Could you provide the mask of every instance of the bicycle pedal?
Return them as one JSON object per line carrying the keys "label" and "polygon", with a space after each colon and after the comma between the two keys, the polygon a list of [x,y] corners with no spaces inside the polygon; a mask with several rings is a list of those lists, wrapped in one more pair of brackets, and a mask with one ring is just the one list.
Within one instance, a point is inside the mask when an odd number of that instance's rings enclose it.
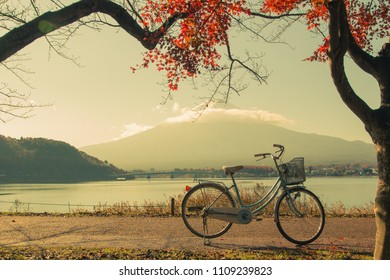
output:
{"label": "bicycle pedal", "polygon": [[258,221],[262,221],[264,219],[261,217],[256,217],[255,220]]}

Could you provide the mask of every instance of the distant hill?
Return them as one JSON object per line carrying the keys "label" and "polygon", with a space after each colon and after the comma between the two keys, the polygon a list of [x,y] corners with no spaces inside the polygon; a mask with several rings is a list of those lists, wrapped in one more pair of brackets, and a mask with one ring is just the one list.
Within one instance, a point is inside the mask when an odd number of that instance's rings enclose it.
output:
{"label": "distant hill", "polygon": [[[296,132],[263,122],[255,121],[245,121],[241,119],[225,121],[221,120],[215,121],[207,121],[172,123],[165,123],[143,132],[117,141],[80,148],[89,154],[109,161],[120,167],[128,170],[135,169],[145,169],[154,168],[158,170],[169,170],[175,168],[201,168],[210,167],[219,168],[223,165],[234,165],[238,164],[251,165],[257,164],[252,156],[256,153],[276,151],[271,145],[278,143],[286,147],[285,161],[297,156],[304,156],[306,163],[311,165],[330,164],[348,164],[355,163],[372,164],[376,163],[374,146],[360,141],[348,141],[338,138],[326,136]],[[272,162],[260,162],[261,165],[270,165]]]}
{"label": "distant hill", "polygon": [[0,135],[0,182],[60,182],[77,181],[100,180],[106,179],[115,174],[123,173],[124,171],[106,162],[103,162],[80,151],[68,144],[63,142],[39,138],[23,138],[19,140]]}

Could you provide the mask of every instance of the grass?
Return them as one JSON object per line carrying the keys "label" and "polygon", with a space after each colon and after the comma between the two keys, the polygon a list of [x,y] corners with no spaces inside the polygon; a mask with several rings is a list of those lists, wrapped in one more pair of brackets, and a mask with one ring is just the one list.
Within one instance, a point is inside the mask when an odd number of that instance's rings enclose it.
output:
{"label": "grass", "polygon": [[[181,211],[180,206],[185,194],[167,198],[166,201],[158,202],[146,201],[142,204],[125,202],[118,203],[110,205],[106,204],[100,204],[94,207],[92,211],[80,208],[73,210],[72,213],[80,215],[84,214],[88,215],[120,215],[143,216],[141,215],[153,216],[172,215],[172,198],[174,202],[173,210],[175,216],[180,216]],[[358,217],[363,218],[374,217],[374,206],[372,202],[363,206],[355,207],[346,207],[340,200],[330,205],[324,205],[325,211],[327,217]],[[267,191],[267,187],[257,184],[253,188],[243,189],[239,191],[244,204],[250,204],[256,201],[259,197],[263,197]],[[274,214],[274,206],[277,200],[276,198],[272,203],[261,212],[262,217],[272,217]]]}
{"label": "grass", "polygon": [[338,251],[331,248],[328,250],[316,250],[308,249],[304,247],[295,249],[265,249],[253,251],[241,250],[213,250],[205,252],[201,251],[175,250],[168,249],[164,250],[138,250],[119,248],[94,248],[72,247],[52,247],[48,248],[36,247],[0,247],[0,259],[3,260],[369,260],[373,258],[371,254],[360,252]]}
{"label": "grass", "polygon": [[[120,202],[112,204],[100,203],[92,208],[84,208],[80,206],[73,209],[66,213],[31,213],[28,209],[24,208],[22,203],[18,200],[15,200],[13,207],[11,207],[9,212],[2,214],[35,215],[74,215],[97,216],[172,216],[172,201],[174,201],[173,210],[174,216],[181,216],[181,209],[180,209],[184,194],[183,194],[172,197],[167,197],[165,201],[145,201],[141,204],[137,202]],[[355,207],[346,207],[340,200],[330,205],[323,204],[327,217],[356,217],[367,218],[374,217],[374,206],[372,202],[363,206]],[[244,204],[250,204],[256,201],[259,197],[263,197],[266,193],[268,188],[260,184],[256,184],[253,188],[249,188],[240,190],[240,194]],[[274,206],[277,200],[276,198],[272,203],[261,212],[261,216],[266,217],[272,217],[274,214]]]}

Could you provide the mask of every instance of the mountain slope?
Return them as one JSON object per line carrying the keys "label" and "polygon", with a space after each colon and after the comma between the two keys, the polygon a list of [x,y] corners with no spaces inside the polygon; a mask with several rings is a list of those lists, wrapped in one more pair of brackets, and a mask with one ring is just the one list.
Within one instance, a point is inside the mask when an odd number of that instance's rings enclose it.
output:
{"label": "mountain slope", "polygon": [[147,169],[152,168],[166,170],[174,168],[196,168],[213,167],[218,168],[224,165],[247,164],[255,164],[254,153],[271,152],[275,150],[271,145],[278,143],[286,146],[286,153],[284,159],[288,160],[296,156],[304,156],[307,164],[369,163],[375,163],[375,153],[373,145],[358,141],[348,141],[333,137],[310,134],[300,133],[265,123],[238,120],[228,122],[222,121],[166,123],[144,132],[119,140],[107,143],[85,147],[80,149],[92,155],[107,160],[124,169]]}
{"label": "mountain slope", "polygon": [[105,179],[114,174],[123,173],[123,171],[110,164],[103,162],[80,151],[68,144],[63,142],[39,138],[23,138],[19,140],[0,135],[0,182],[53,182],[74,181],[97,180]]}

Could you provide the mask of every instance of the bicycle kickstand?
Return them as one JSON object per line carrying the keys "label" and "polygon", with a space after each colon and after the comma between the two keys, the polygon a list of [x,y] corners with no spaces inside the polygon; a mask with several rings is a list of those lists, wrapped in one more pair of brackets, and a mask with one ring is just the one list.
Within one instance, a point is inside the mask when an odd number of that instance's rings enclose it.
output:
{"label": "bicycle kickstand", "polygon": [[207,221],[205,217],[203,217],[203,233],[204,231],[203,237],[204,245],[206,246],[210,246],[211,244],[211,240],[208,238],[206,238],[207,225]]}

